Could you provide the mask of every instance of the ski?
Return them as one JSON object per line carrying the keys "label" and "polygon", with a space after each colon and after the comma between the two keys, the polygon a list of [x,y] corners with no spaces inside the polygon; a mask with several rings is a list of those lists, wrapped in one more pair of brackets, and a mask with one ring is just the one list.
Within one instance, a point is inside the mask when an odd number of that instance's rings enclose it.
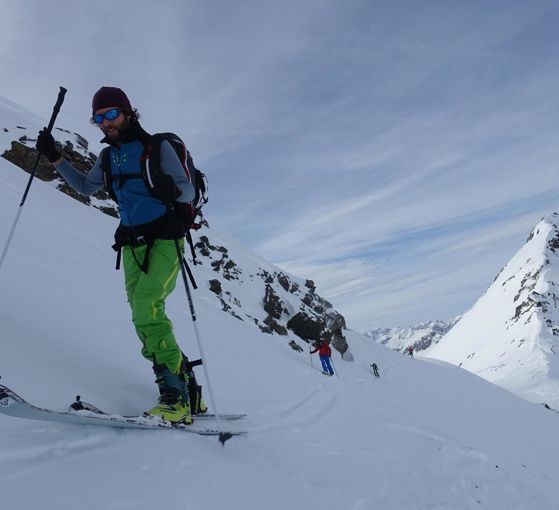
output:
{"label": "ski", "polygon": [[[213,413],[201,413],[193,415],[195,421],[207,419],[212,419],[228,421],[233,420],[237,420],[245,418],[248,414],[244,413],[221,413],[217,414]],[[73,403],[69,407],[69,412],[73,412],[85,410],[102,415],[108,415],[110,414],[87,402],[83,401],[79,395],[78,395]]]}
{"label": "ski", "polygon": [[247,414],[245,413],[221,413],[217,414],[211,413],[204,413],[202,414],[195,414],[194,417],[195,420],[204,419],[217,419],[226,421],[237,420],[241,419],[246,418]]}
{"label": "ski", "polygon": [[19,418],[79,425],[89,425],[119,428],[129,428],[149,430],[176,430],[206,436],[218,436],[222,444],[233,436],[247,436],[247,431],[220,430],[213,428],[200,428],[193,425],[175,424],[151,417],[137,416],[123,416],[103,413],[85,409],[80,411],[65,412],[36,407],[26,401],[6,386],[0,384],[0,413]]}

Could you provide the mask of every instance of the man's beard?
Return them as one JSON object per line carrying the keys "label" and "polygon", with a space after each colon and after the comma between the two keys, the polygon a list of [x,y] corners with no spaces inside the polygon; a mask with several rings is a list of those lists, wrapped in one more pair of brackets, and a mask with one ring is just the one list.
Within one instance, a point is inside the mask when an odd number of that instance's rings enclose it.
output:
{"label": "man's beard", "polygon": [[104,134],[113,141],[117,142],[121,140],[126,132],[130,129],[130,123],[128,118],[126,117],[122,123],[118,126],[110,126],[110,129],[101,128]]}

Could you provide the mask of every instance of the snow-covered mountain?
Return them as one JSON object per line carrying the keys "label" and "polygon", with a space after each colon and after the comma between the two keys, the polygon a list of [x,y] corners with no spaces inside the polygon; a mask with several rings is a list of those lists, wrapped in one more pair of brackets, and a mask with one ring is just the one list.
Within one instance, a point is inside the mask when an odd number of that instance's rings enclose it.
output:
{"label": "snow-covered mountain", "polygon": [[484,294],[456,325],[427,355],[462,367],[533,402],[546,402],[559,407],[559,215],[554,213],[538,222],[523,246],[501,271]]}
{"label": "snow-covered mountain", "polygon": [[[278,295],[288,309],[300,300],[290,286],[297,283],[306,296],[311,288],[255,255],[212,225],[195,235],[198,251],[209,250],[202,264],[193,268],[199,287],[193,294],[199,332],[219,412],[245,411],[249,417],[235,425],[248,431],[248,437],[231,439],[223,449],[216,440],[173,431],[134,431],[27,421],[0,415],[0,507],[12,510],[71,510],[185,508],[262,510],[429,509],[554,510],[559,500],[559,444],[556,440],[559,414],[528,402],[476,376],[441,361],[408,358],[349,330],[342,330],[353,353],[353,363],[334,350],[333,359],[338,377],[324,377],[307,352],[293,349],[287,340],[305,344],[289,327],[286,335],[264,333],[260,327],[265,318],[261,293],[270,277],[279,283]],[[40,179],[32,186],[8,255],[0,272],[0,381],[37,406],[65,410],[76,395],[112,413],[139,414],[154,403],[157,392],[150,365],[142,358],[131,320],[121,273],[114,270],[114,253],[109,246],[117,220],[67,197]],[[0,244],[8,234],[27,181],[27,174],[0,157]],[[183,290],[179,286],[166,302],[179,342],[191,357],[198,357],[194,330]],[[18,110],[18,125],[29,127],[31,117]],[[222,246],[235,265],[226,272]],[[373,361],[379,366],[380,378],[375,380],[369,369]],[[205,390],[209,384],[202,369],[197,376]],[[290,279],[286,289],[280,284],[280,272]],[[211,288],[213,279],[219,279],[221,295]],[[255,271],[258,266],[269,273],[264,280]],[[224,302],[236,312],[223,311]],[[278,324],[288,322],[282,312]]]}
{"label": "snow-covered mountain", "polygon": [[409,346],[413,347],[414,351],[419,353],[424,354],[444,336],[458,321],[461,317],[456,317],[455,319],[448,321],[433,320],[410,327],[382,328],[375,328],[364,333],[364,335],[379,343],[399,352],[405,351]]}

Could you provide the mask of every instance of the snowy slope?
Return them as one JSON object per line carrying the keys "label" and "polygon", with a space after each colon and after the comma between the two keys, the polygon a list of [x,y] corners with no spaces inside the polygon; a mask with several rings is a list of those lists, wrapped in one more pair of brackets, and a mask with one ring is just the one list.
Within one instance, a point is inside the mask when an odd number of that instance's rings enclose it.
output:
{"label": "snowy slope", "polygon": [[[0,507],[17,510],[114,509],[146,510],[151,508],[272,510],[411,509],[555,509],[559,500],[559,446],[556,440],[559,415],[525,401],[461,369],[443,363],[411,360],[351,331],[345,331],[356,361],[343,361],[335,351],[334,361],[339,377],[325,378],[306,352],[296,352],[278,335],[266,335],[250,324],[223,312],[215,295],[203,284],[194,296],[199,328],[219,411],[248,411],[248,438],[231,439],[223,449],[216,440],[172,432],[122,431],[24,421],[0,415]],[[76,394],[112,412],[139,413],[155,402],[156,390],[149,363],[142,359],[129,317],[121,273],[114,271],[114,254],[109,246],[116,221],[61,194],[49,185],[38,180],[33,185],[0,278],[0,373],[3,382],[37,405],[65,409]],[[0,158],[0,244],[9,229],[27,180],[25,173]],[[197,353],[184,293],[179,284],[167,305],[183,347],[194,357]],[[241,263],[258,258],[239,244],[231,244]],[[238,293],[242,305],[255,299],[248,285]],[[379,365],[381,378],[375,381],[368,368],[373,361]],[[203,265],[195,273],[200,282],[212,273]]]}
{"label": "snowy slope", "polygon": [[525,244],[502,270],[491,286],[450,332],[426,355],[458,365],[516,393],[533,402],[546,402],[555,407],[559,407],[559,321],[558,298],[555,290],[559,281],[559,255],[557,251],[559,244],[558,214],[554,213],[538,223]]}
{"label": "snowy slope", "polygon": [[381,344],[392,349],[400,352],[404,351],[407,347],[412,346],[416,353],[425,354],[433,346],[437,344],[440,340],[458,321],[460,317],[448,321],[433,320],[410,327],[382,328],[375,328],[364,333],[364,335]]}

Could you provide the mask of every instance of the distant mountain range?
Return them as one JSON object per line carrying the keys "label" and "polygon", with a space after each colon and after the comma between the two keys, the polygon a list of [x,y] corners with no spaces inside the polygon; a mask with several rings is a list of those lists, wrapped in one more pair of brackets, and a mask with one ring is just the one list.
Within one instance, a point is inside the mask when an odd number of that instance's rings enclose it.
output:
{"label": "distant mountain range", "polygon": [[415,352],[419,352],[426,351],[439,342],[442,337],[456,324],[460,317],[458,317],[450,321],[446,321],[434,320],[411,327],[381,328],[373,329],[364,333],[364,335],[396,351],[403,351],[411,346]]}

